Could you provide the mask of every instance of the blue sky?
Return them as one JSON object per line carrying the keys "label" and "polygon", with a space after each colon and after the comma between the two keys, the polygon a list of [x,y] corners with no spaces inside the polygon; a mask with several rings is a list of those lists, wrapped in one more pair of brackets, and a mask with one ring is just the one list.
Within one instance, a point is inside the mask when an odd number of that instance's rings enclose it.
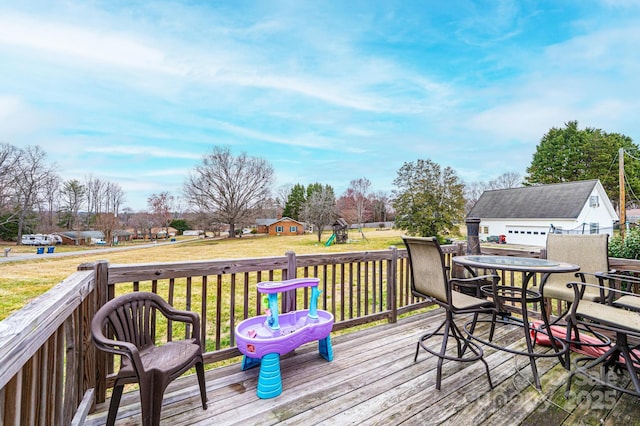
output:
{"label": "blue sky", "polygon": [[62,1],[0,0],[0,141],[18,146],[41,145],[64,180],[91,176],[119,183],[126,193],[125,206],[144,210],[148,195],[167,190],[178,195],[187,174],[214,145],[228,145],[234,153],[244,152],[268,160],[275,169],[276,185],[319,182],[332,185],[340,195],[354,178],[368,177],[374,190],[390,191],[402,163],[424,158],[455,169],[464,182],[487,181],[509,171],[523,175],[542,136],[552,127],[577,119],[580,126],[625,134],[637,143],[640,136],[640,0],[388,1],[384,0],[348,1],[138,1],[128,0]]}

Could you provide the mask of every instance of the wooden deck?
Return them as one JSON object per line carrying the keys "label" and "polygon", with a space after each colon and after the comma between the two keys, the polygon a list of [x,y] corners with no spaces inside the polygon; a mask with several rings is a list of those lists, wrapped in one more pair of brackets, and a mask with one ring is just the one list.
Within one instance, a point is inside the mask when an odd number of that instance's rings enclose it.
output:
{"label": "wooden deck", "polygon": [[[537,363],[542,379],[542,393],[531,386],[532,376],[527,358],[485,347],[485,358],[489,364],[495,389],[490,389],[482,363],[447,362],[443,371],[442,391],[435,390],[436,358],[421,350],[417,363],[413,359],[417,338],[430,328],[437,326],[443,317],[441,309],[403,319],[396,324],[388,324],[333,337],[334,360],[330,363],[318,356],[316,344],[305,345],[281,361],[283,392],[278,398],[262,400],[256,396],[258,368],[242,372],[238,363],[207,371],[208,411],[201,408],[195,376],[186,376],[172,383],[165,394],[161,422],[165,425],[223,425],[318,424],[327,425],[364,424],[369,425],[414,424],[489,425],[537,424],[638,424],[640,416],[640,399],[627,395],[620,396],[608,389],[590,384],[585,379],[575,378],[570,399],[564,397],[567,372],[559,364],[557,358],[541,358]],[[140,423],[139,399],[135,391],[123,395],[116,425],[135,425]],[[499,326],[497,333],[499,341],[517,348],[525,347],[521,329],[514,326]],[[104,424],[108,402],[99,405],[86,421],[88,425]]]}

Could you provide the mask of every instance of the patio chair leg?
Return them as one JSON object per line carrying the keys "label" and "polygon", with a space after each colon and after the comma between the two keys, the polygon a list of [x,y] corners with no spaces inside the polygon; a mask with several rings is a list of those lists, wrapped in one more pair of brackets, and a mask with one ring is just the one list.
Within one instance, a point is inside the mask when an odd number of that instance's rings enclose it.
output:
{"label": "patio chair leg", "polygon": [[[442,389],[441,388],[442,364],[443,366],[444,357],[446,354],[447,346],[450,330],[450,322],[449,317],[445,322],[443,334],[443,339],[441,347],[440,355],[438,361],[437,367],[436,388],[438,390]],[[447,316],[451,315],[447,311]]]}
{"label": "patio chair leg", "polygon": [[124,385],[122,384],[116,384],[114,387],[111,398],[107,419],[106,424],[108,426],[113,426],[115,423],[117,412],[123,391]]}
{"label": "patio chair leg", "polygon": [[[570,365],[571,345],[573,343],[569,343],[575,340],[579,340],[578,332],[577,330],[577,326],[573,326],[570,320],[567,323],[565,336],[569,342],[567,343],[570,346],[565,355],[563,365],[566,370],[570,370],[571,369]],[[574,330],[574,334],[572,336],[572,330]],[[574,339],[571,337],[573,336],[577,337]]]}
{"label": "patio chair leg", "polygon": [[467,333],[467,339],[465,339],[465,344],[463,348],[461,353],[459,353],[459,357],[463,357],[462,356],[466,351],[469,346],[468,340],[470,337],[474,332],[479,314],[476,312],[474,314],[470,329],[468,330],[469,331],[465,330]]}
{"label": "patio chair leg", "polygon": [[[537,369],[536,362],[536,358],[534,355],[530,355],[529,358],[535,386],[539,390],[541,390],[541,385]],[[533,354],[534,352],[531,335],[528,331],[525,335],[525,339],[527,346],[527,350],[529,354]],[[528,315],[527,310],[525,305],[522,310],[522,320],[525,327],[529,327]],[[554,343],[553,338],[551,338],[552,347]]]}
{"label": "patio chair leg", "polygon": [[621,343],[621,349],[622,355],[625,361],[626,368],[629,373],[632,382],[637,393],[640,394],[640,381],[638,378],[638,374],[634,365],[634,362],[631,356],[627,340],[627,334],[620,333],[617,337],[619,345]]}
{"label": "patio chair leg", "polygon": [[163,396],[167,383],[164,383],[163,377],[159,374],[154,375],[140,380],[140,394],[141,404],[142,426],[155,426],[160,424],[161,413]]}
{"label": "patio chair leg", "polygon": [[567,383],[565,391],[565,399],[569,399],[570,395],[570,391],[572,379],[576,372],[576,370],[572,370],[574,371],[570,371],[567,379]]}
{"label": "patio chair leg", "polygon": [[203,363],[200,362],[195,365],[198,379],[203,409],[207,410],[208,406],[207,405],[207,400],[205,380],[204,370]]}
{"label": "patio chair leg", "polygon": [[492,314],[492,318],[489,336],[489,342],[492,342],[494,336],[496,320],[497,315],[494,311]]}
{"label": "patio chair leg", "polygon": [[493,386],[491,378],[488,364],[484,358],[481,358],[481,360],[485,366],[487,377],[490,387],[490,389],[493,389]]}

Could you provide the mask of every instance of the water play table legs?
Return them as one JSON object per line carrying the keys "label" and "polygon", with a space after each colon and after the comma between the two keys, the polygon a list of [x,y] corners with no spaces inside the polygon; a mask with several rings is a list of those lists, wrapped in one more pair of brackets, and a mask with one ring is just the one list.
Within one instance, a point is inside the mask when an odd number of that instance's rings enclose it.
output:
{"label": "water play table legs", "polygon": [[[271,353],[264,355],[261,359],[253,358],[243,355],[242,368],[243,371],[254,367],[260,364],[260,370],[258,379],[257,396],[262,399],[266,399],[275,397],[281,394],[282,390],[282,383],[280,371],[280,355],[277,353]],[[319,354],[328,361],[332,361],[333,357],[333,353],[331,344],[330,335],[318,341]]]}

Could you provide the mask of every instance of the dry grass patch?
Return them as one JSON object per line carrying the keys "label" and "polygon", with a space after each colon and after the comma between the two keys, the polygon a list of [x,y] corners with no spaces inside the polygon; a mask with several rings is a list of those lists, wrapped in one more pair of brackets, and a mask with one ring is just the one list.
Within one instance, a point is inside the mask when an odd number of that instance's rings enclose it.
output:
{"label": "dry grass patch", "polygon": [[[267,236],[251,236],[228,240],[203,239],[141,248],[128,247],[122,251],[87,252],[86,246],[74,251],[77,255],[66,257],[46,257],[16,262],[0,263],[0,320],[22,307],[32,299],[42,294],[77,270],[79,264],[101,260],[106,260],[113,264],[133,264],[264,257],[271,256],[283,256],[288,250],[298,254],[331,253],[378,250],[386,249],[393,245],[403,247],[401,237],[404,232],[397,230],[366,230],[363,237],[359,232],[351,231],[349,235],[352,239],[349,244],[333,245],[327,248],[324,244],[331,234],[324,234],[319,244],[316,235],[286,236],[273,237]],[[35,249],[30,247],[28,253],[34,253]],[[64,247],[65,251],[73,248]]]}

